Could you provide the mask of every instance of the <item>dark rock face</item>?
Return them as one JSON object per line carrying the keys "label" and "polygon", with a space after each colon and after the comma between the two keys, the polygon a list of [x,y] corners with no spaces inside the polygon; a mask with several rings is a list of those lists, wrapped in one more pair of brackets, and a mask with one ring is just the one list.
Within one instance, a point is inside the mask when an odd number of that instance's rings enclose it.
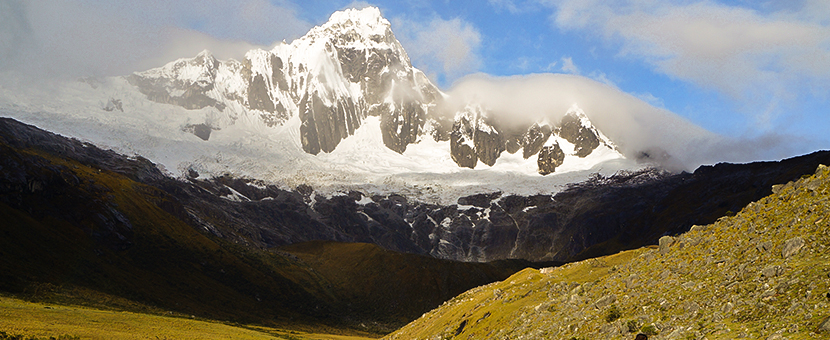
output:
{"label": "dark rock face", "polygon": [[478,157],[475,150],[471,147],[467,137],[458,131],[452,131],[450,138],[451,156],[454,162],[461,167],[465,167],[474,169],[478,161]]}
{"label": "dark rock face", "polygon": [[563,151],[560,147],[558,143],[557,143],[552,146],[548,146],[542,147],[539,153],[537,161],[538,167],[538,172],[543,175],[546,175],[554,172],[557,167],[563,164],[564,159],[565,155]]}
{"label": "dark rock face", "polygon": [[[745,164],[721,164],[701,167],[693,173],[672,174],[652,169],[603,177],[598,175],[555,195],[503,196],[499,193],[474,195],[460,198],[457,205],[443,206],[409,201],[399,195],[373,197],[374,202],[363,205],[356,203],[362,195],[358,193],[328,198],[313,195],[311,188],[304,186],[295,191],[288,191],[272,186],[256,186],[248,180],[225,177],[202,180],[195,174],[185,182],[166,177],[146,159],[135,160],[45,132],[9,119],[0,119],[0,144],[22,149],[38,147],[101,169],[118,173],[167,193],[171,198],[164,204],[165,210],[201,231],[241,244],[266,248],[313,240],[324,240],[373,243],[392,250],[466,261],[488,261],[508,258],[564,261],[614,253],[623,249],[655,244],[661,236],[687,231],[693,225],[708,224],[730,211],[737,211],[750,202],[770,194],[772,185],[786,182],[814,172],[817,165],[830,163],[830,152],[820,152],[779,162],[764,162]],[[45,163],[34,166],[49,170],[38,174],[15,170],[32,167],[13,157],[0,158],[2,202],[15,207],[37,206],[54,207],[63,196],[43,196],[44,188],[73,190],[79,180],[62,175],[60,166]],[[129,222],[119,217],[117,208],[101,210],[101,217],[113,228],[102,235],[114,247],[130,246],[118,241],[130,231]],[[41,203],[19,201],[22,193],[29,193]],[[242,195],[241,201],[231,201],[231,188]],[[98,190],[86,183],[92,193]]]}
{"label": "dark rock face", "polygon": [[559,129],[559,135],[571,143],[575,145],[574,154],[582,158],[586,157],[600,145],[600,139],[596,132],[582,125],[579,118],[573,114],[567,114],[562,118]]}
{"label": "dark rock face", "polygon": [[262,74],[258,74],[253,77],[248,88],[248,102],[251,109],[259,110],[269,112],[275,112],[275,106],[273,100],[270,98],[267,83],[266,85],[265,79]]}
{"label": "dark rock face", "polygon": [[453,159],[459,166],[473,168],[480,161],[489,166],[493,166],[503,151],[507,151],[512,154],[522,149],[522,156],[527,159],[535,155],[539,156],[537,161],[539,173],[545,175],[554,172],[555,168],[563,164],[567,150],[562,150],[561,146],[557,144],[553,146],[542,148],[552,136],[559,136],[567,140],[575,145],[574,154],[583,158],[589,155],[602,144],[598,130],[590,126],[583,126],[582,119],[588,119],[575,113],[569,113],[561,120],[561,126],[554,128],[547,124],[534,123],[526,127],[508,127],[503,123],[487,121],[488,111],[480,108],[472,109],[467,108],[456,116],[452,130],[451,145],[451,152]]}
{"label": "dark rock face", "polygon": [[500,155],[505,149],[506,142],[500,131],[489,122],[487,121],[486,112],[480,109],[468,109],[462,114],[457,116],[452,128],[450,139],[451,155],[453,159],[459,166],[464,167],[474,168],[479,160],[483,163],[489,166],[493,166]]}
{"label": "dark rock face", "polygon": [[275,55],[271,55],[270,60],[272,71],[271,79],[275,83],[277,88],[281,91],[289,91],[289,85],[285,73],[283,69],[285,65],[283,63],[282,59]]}
{"label": "dark rock face", "polygon": [[385,108],[381,112],[381,130],[384,144],[390,149],[399,153],[403,153],[408,145],[416,142],[420,133],[420,129],[424,123],[425,113],[421,105],[417,102],[407,102],[401,101],[396,106],[394,110],[389,109],[387,105],[380,105]]}
{"label": "dark rock face", "polygon": [[[267,59],[271,70],[271,74],[253,74],[252,70],[254,66],[250,58],[246,58],[242,64],[240,72],[247,84],[247,107],[254,110],[262,111],[260,117],[267,126],[272,127],[280,124],[289,118],[290,114],[285,105],[279,98],[278,93],[281,91],[287,91],[289,86],[283,70],[284,65],[281,58],[267,52],[261,51],[258,53],[267,53]],[[246,101],[236,98],[241,103],[245,105]]]}
{"label": "dark rock face", "polygon": [[[157,81],[142,78],[132,75],[127,77],[128,81],[133,85],[139,88],[142,93],[146,95],[149,100],[161,103],[177,105],[189,109],[201,109],[209,106],[214,107],[220,110],[224,110],[225,105],[205,95],[205,93],[213,88],[213,84],[208,84],[203,86],[197,83],[187,84],[183,84],[175,82]],[[180,88],[184,93],[180,96],[171,96],[168,91],[160,90],[167,87],[171,87]]]}
{"label": "dark rock face", "polygon": [[474,143],[477,156],[480,161],[489,166],[493,166],[500,155],[505,149],[505,143],[500,134],[495,128],[489,126],[484,130],[477,130],[474,135]]}
{"label": "dark rock face", "polygon": [[470,205],[481,208],[486,208],[490,207],[492,201],[499,198],[501,195],[500,191],[496,193],[484,194],[478,194],[459,198],[457,201],[459,205]]}
{"label": "dark rock face", "polygon": [[201,124],[189,124],[182,128],[183,131],[191,133],[195,135],[204,141],[208,141],[211,133],[213,129],[208,125],[203,123]]}
{"label": "dark rock face", "polygon": [[327,153],[332,152],[341,140],[353,134],[360,125],[360,107],[356,106],[349,100],[334,101],[335,106],[327,106],[316,91],[304,96],[299,105],[301,122],[300,131],[303,148],[307,153],[316,154],[322,151]]}
{"label": "dark rock face", "polygon": [[521,135],[510,134],[506,134],[505,139],[505,151],[511,154],[514,154],[522,148],[522,142]]}
{"label": "dark rock face", "polygon": [[523,157],[526,159],[538,153],[542,150],[542,147],[549,138],[553,130],[547,125],[543,125],[533,124],[522,137],[521,141],[523,149]]}

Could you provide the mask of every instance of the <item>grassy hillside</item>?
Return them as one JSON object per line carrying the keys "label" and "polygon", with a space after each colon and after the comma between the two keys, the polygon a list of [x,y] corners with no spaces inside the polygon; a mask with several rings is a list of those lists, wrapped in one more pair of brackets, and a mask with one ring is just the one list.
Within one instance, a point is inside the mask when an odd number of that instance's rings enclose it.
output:
{"label": "grassy hillside", "polygon": [[47,283],[57,287],[77,287],[141,302],[145,304],[210,318],[249,322],[259,322],[295,316],[288,311],[301,302],[317,302],[313,295],[292,281],[274,272],[275,268],[290,267],[290,263],[278,257],[246,250],[209,237],[195,230],[160,207],[170,203],[163,192],[115,173],[100,170],[36,150],[24,150],[20,152],[1,145],[5,166],[16,165],[24,167],[29,185],[16,197],[19,201],[16,208],[0,202],[0,226],[1,272],[0,289],[35,297],[41,294],[38,284]]}
{"label": "grassy hillside", "polygon": [[319,334],[282,330],[265,327],[240,326],[181,317],[160,316],[140,313],[108,311],[74,306],[32,303],[10,298],[0,297],[0,339],[17,337],[21,339],[46,339],[53,338],[69,340],[77,339],[243,339],[348,340],[370,339],[365,337]]}
{"label": "grassy hillside", "polygon": [[[454,263],[421,256],[406,256],[383,250],[377,246],[314,242],[292,246],[298,255],[289,252],[237,244],[185,223],[187,212],[172,196],[156,187],[138,182],[131,176],[99,167],[93,163],[65,157],[63,146],[51,149],[14,147],[0,137],[0,292],[33,301],[90,306],[98,308],[160,314],[177,314],[201,318],[319,332],[358,334],[381,334],[393,330],[466,289],[505,278],[524,267],[528,263],[512,261],[495,264]],[[321,261],[305,255],[319,253],[344,262]],[[117,166],[134,166],[113,154],[107,154]],[[397,276],[422,279],[402,284],[395,280]]]}
{"label": "grassy hillside", "polygon": [[565,339],[632,339],[639,332],[649,334],[654,339],[814,339],[830,337],[830,211],[830,168],[821,166],[813,176],[773,188],[774,194],[749,205],[734,216],[722,218],[710,225],[693,227],[691,231],[673,238],[663,237],[659,247],[648,247],[544,270],[525,269],[504,281],[472,289],[458,296],[387,337],[391,339],[472,339],[492,338]]}
{"label": "grassy hillside", "polygon": [[324,285],[325,292],[339,301],[338,306],[346,308],[339,313],[347,315],[360,311],[371,311],[370,318],[392,324],[403,325],[445,301],[472,287],[493,282],[495,278],[504,279],[524,268],[539,265],[523,261],[514,260],[489,263],[467,263],[444,260],[418,255],[393,252],[371,244],[359,243],[342,243],[326,241],[313,241],[284,247],[280,249],[295,256],[304,264],[309,266],[319,277],[318,281]]}

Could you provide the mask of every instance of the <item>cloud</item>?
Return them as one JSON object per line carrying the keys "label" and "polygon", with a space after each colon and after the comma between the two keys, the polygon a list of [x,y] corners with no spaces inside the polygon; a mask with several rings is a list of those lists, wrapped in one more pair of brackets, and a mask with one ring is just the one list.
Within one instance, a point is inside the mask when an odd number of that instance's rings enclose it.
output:
{"label": "cloud", "polygon": [[649,92],[645,92],[643,93],[633,93],[636,97],[658,108],[665,108],[665,104],[664,104],[663,100],[653,95],[653,94]]}
{"label": "cloud", "polygon": [[571,57],[562,57],[561,59],[562,63],[561,70],[562,71],[566,73],[578,75],[580,72],[579,68],[575,65]]}
{"label": "cloud", "polygon": [[619,88],[618,87],[615,82],[608,78],[607,74],[601,71],[596,70],[589,74],[590,78],[615,88]]}
{"label": "cloud", "polygon": [[[632,0],[612,2],[593,0],[545,0],[547,4],[555,9],[552,19],[556,26],[565,30],[582,30],[606,39],[612,45],[619,43],[620,55],[641,59],[658,72],[696,85],[702,88],[718,91],[742,103],[747,111],[767,111],[773,101],[793,101],[802,93],[812,93],[820,96],[830,91],[830,5],[824,0],[806,0],[800,8],[784,9],[763,13],[754,9],[726,5],[711,1],[670,1]],[[759,117],[758,124],[768,119]]]}
{"label": "cloud", "polygon": [[550,73],[523,76],[495,77],[483,74],[472,75],[460,79],[448,93],[450,98],[443,110],[447,112],[456,112],[469,103],[479,103],[497,117],[506,117],[519,126],[546,118],[558,122],[572,105],[576,104],[585,111],[595,125],[612,140],[619,144],[623,153],[628,157],[636,157],[643,151],[665,151],[672,156],[667,165],[676,169],[691,170],[702,164],[711,164],[724,161],[741,162],[762,159],[773,159],[792,151],[786,145],[792,145],[793,140],[787,136],[768,134],[745,139],[726,137],[711,132],[665,109],[656,107],[639,98],[613,87],[583,76]]}
{"label": "cloud", "polygon": [[208,0],[197,3],[181,0],[164,1],[156,0],[117,0],[104,3],[88,0],[68,2],[7,0],[0,3],[0,71],[23,73],[28,76],[45,78],[120,75],[160,65],[175,58],[191,56],[206,48],[213,49],[218,57],[241,57],[246,49],[256,45],[268,45],[284,39],[293,39],[306,31],[311,25],[297,18],[294,6],[284,1],[249,0],[233,1]]}
{"label": "cloud", "polygon": [[558,65],[558,62],[552,62],[548,64],[543,70],[547,72],[552,72],[556,70],[556,66]]}
{"label": "cloud", "polygon": [[505,9],[512,14],[520,13],[520,10],[513,0],[488,0],[489,4],[498,10]]}
{"label": "cloud", "polygon": [[397,37],[406,50],[415,66],[421,69],[427,74],[435,75],[445,83],[450,83],[460,76],[479,69],[482,64],[481,57],[477,54],[481,43],[481,35],[475,26],[459,18],[445,20],[435,16],[428,22],[420,22],[400,17],[391,20]]}
{"label": "cloud", "polygon": [[363,9],[367,7],[371,7],[375,6],[373,5],[368,2],[360,0],[355,0],[353,1],[347,5],[341,8],[341,10],[350,9]]}

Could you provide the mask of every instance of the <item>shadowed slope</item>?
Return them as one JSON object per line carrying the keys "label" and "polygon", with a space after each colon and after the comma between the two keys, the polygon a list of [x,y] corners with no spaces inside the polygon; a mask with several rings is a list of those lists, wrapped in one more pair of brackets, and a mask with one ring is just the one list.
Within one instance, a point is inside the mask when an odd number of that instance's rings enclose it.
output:
{"label": "shadowed slope", "polygon": [[[419,268],[403,263],[412,259],[373,246],[361,245],[313,243],[301,248],[314,253],[320,247],[350,261],[342,264],[358,277],[376,277],[378,268],[401,267],[403,277],[411,270],[421,270],[416,275],[434,279],[456,275],[462,278],[439,285],[419,284],[399,287],[413,291],[387,290],[397,284],[393,275],[378,281],[351,281],[351,276],[331,275],[326,263],[249,245],[232,243],[193,223],[186,207],[166,191],[138,181],[167,183],[169,190],[175,181],[166,178],[145,159],[131,159],[78,142],[42,132],[34,134],[34,128],[17,124],[14,131],[33,130],[26,134],[0,133],[0,286],[0,290],[34,299],[158,313],[169,311],[198,317],[241,322],[318,328],[327,325],[353,327],[365,322],[369,331],[382,332],[400,325],[435,306],[445,298],[471,287],[504,278],[522,268],[523,261],[511,266],[456,263],[418,256]],[[349,306],[356,301],[381,301],[387,306],[399,306],[379,314],[371,303]],[[407,300],[420,298],[424,303],[409,304]],[[360,267],[348,263],[366,263]]]}

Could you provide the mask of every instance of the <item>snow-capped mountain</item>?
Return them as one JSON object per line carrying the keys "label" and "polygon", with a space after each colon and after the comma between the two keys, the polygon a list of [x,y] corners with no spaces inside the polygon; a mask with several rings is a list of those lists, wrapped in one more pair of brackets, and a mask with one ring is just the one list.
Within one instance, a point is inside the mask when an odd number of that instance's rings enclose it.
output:
{"label": "snow-capped mountain", "polygon": [[333,152],[342,140],[352,135],[369,116],[379,117],[384,146],[402,154],[408,146],[426,137],[439,141],[450,141],[451,158],[461,167],[475,168],[479,162],[492,167],[503,151],[514,153],[522,148],[524,159],[538,154],[538,172],[547,175],[564,163],[566,154],[584,158],[600,147],[615,151],[616,147],[593,126],[584,112],[574,105],[558,125],[542,122],[509,131],[492,120],[487,109],[473,103],[455,113],[453,121],[443,118],[452,113],[438,108],[446,96],[433,85],[421,71],[413,67],[405,51],[392,32],[390,25],[377,8],[370,7],[360,10],[350,9],[333,14],[326,24],[316,27],[303,37],[290,44],[279,44],[269,51],[255,50],[248,52],[244,61],[218,61],[206,50],[192,59],[180,59],[157,69],[132,74],[126,78],[151,100],[181,106],[187,109],[213,108],[226,113],[232,122],[241,115],[256,116],[267,126],[283,125],[293,116],[299,117],[301,145],[304,151],[311,154]]}
{"label": "snow-capped mountain", "polygon": [[390,24],[376,8],[371,7],[361,10],[347,10],[334,13],[326,24],[314,28],[306,35],[290,44],[281,43],[269,51],[259,49],[248,52],[243,61],[218,61],[207,50],[192,59],[179,59],[160,68],[130,75],[127,79],[151,100],[181,106],[187,109],[200,109],[209,106],[227,113],[233,122],[240,115],[257,116],[267,126],[284,125],[289,118],[296,116],[300,119],[300,138],[304,152],[312,154],[332,152],[343,139],[354,134],[367,116],[380,116],[384,145],[400,153],[420,135],[427,112],[433,107],[442,95],[423,73],[412,66],[406,53],[392,32]]}
{"label": "snow-capped mountain", "polygon": [[514,121],[479,102],[471,101],[458,105],[458,100],[438,89],[423,72],[412,66],[408,55],[377,8],[370,7],[359,10],[350,9],[334,13],[329,21],[290,43],[280,43],[269,50],[257,49],[247,52],[243,60],[217,60],[209,50],[156,68],[121,77],[89,79],[59,87],[51,93],[28,93],[9,88],[0,93],[0,110],[8,116],[125,153],[143,155],[180,177],[190,173],[205,177],[228,174],[262,180],[291,188],[307,183],[323,194],[355,189],[367,192],[398,192],[429,201],[454,202],[457,197],[478,192],[502,192],[522,194],[554,191],[597,172],[608,175],[620,170],[642,167],[624,156],[575,103],[567,112],[550,112],[528,122]]}

